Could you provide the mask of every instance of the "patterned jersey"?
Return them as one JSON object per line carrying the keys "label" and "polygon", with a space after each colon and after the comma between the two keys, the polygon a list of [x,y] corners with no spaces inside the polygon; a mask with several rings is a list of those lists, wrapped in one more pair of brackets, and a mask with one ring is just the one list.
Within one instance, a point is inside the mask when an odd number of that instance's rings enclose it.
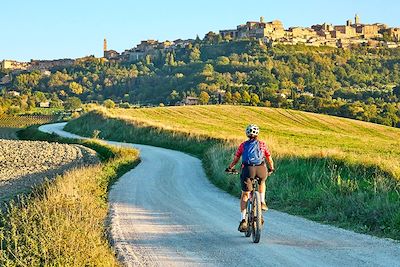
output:
{"label": "patterned jersey", "polygon": [[[271,154],[266,145],[265,142],[261,141],[259,141],[260,148],[264,155],[266,159],[267,158],[271,156]],[[246,141],[242,143],[241,143],[237,150],[235,154],[236,157],[241,157],[243,153],[244,149],[244,145]]]}

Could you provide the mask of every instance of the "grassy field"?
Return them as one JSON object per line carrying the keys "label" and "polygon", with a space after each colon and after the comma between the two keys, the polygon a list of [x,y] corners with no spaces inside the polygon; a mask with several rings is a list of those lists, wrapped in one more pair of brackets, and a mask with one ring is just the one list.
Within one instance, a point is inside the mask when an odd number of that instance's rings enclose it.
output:
{"label": "grassy field", "polygon": [[240,189],[237,177],[227,176],[222,172],[231,159],[236,145],[245,139],[244,128],[248,123],[257,123],[261,129],[261,138],[267,141],[274,156],[277,160],[277,172],[269,179],[267,199],[271,207],[316,220],[363,232],[400,239],[400,130],[370,123],[317,114],[289,110],[251,107],[225,106],[189,106],[179,107],[136,109],[110,109],[106,114],[101,112],[90,113],[68,124],[68,129],[81,134],[92,135],[96,130],[102,138],[149,144],[181,150],[195,155],[202,159],[205,168],[212,182],[223,189],[235,195],[239,195]]}
{"label": "grassy field", "polygon": [[50,115],[25,115],[23,116],[0,116],[0,139],[7,139],[11,140],[13,139],[17,139],[17,131],[21,129],[32,125],[36,125],[49,123],[55,121],[55,117]]}
{"label": "grassy field", "polygon": [[11,205],[8,211],[2,217],[0,213],[0,266],[120,266],[107,240],[107,232],[105,228],[105,222],[108,210],[107,201],[107,193],[110,185],[119,177],[138,163],[138,151],[130,148],[115,148],[96,141],[82,141],[60,138],[55,135],[51,135],[39,132],[36,128],[31,127],[19,133],[21,139],[40,140],[74,143],[78,143],[94,149],[102,160],[102,164],[85,168],[76,169],[56,178],[53,182],[48,183],[38,188],[29,196],[21,198],[19,203]]}
{"label": "grassy field", "polygon": [[117,109],[108,111],[111,116],[179,132],[189,133],[196,135],[210,136],[214,138],[233,140],[237,142],[243,141],[245,127],[250,123],[255,123],[260,126],[261,131],[260,138],[266,140],[274,154],[283,155],[330,157],[345,159],[347,162],[378,165],[400,178],[400,130],[375,124],[312,113],[300,112],[291,110],[228,106],[189,106],[187,107],[155,108],[149,109]]}
{"label": "grassy field", "polygon": [[34,125],[45,124],[54,121],[55,117],[50,115],[28,115],[24,116],[0,116],[0,128],[24,128],[28,126]]}

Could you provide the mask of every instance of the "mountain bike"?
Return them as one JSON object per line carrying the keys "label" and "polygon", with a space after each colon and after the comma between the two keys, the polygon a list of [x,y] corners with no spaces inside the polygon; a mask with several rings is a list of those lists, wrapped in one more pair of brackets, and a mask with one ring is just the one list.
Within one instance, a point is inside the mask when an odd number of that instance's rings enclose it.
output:
{"label": "mountain bike", "polygon": [[[246,217],[247,231],[243,233],[247,237],[252,236],[253,243],[259,243],[264,219],[263,218],[261,206],[261,197],[258,191],[259,183],[259,177],[254,177],[256,178],[251,179],[252,183],[252,191],[250,191],[248,202],[247,200]],[[239,174],[238,170],[233,169],[233,170],[226,169],[225,171],[230,174]]]}

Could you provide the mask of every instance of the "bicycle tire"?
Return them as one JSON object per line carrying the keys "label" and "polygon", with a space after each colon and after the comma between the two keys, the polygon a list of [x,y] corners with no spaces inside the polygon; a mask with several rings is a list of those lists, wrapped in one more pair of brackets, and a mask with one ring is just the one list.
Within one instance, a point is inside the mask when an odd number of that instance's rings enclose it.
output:
{"label": "bicycle tire", "polygon": [[261,235],[262,225],[262,215],[261,204],[260,193],[256,191],[253,195],[253,214],[254,214],[253,218],[252,233],[252,238],[254,243],[259,243]]}
{"label": "bicycle tire", "polygon": [[252,218],[251,220],[252,216],[251,211],[252,211],[251,206],[251,202],[249,199],[247,202],[246,214],[246,218],[247,230],[248,231],[244,232],[245,237],[250,237],[252,233],[252,226],[251,228],[252,222],[251,224]]}

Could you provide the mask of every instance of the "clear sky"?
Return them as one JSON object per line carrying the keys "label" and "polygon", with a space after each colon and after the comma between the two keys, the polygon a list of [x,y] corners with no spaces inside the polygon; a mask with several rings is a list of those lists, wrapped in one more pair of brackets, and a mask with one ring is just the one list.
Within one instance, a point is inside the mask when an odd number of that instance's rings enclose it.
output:
{"label": "clear sky", "polygon": [[280,19],[284,24],[285,28],[292,26],[310,26],[314,24],[325,22],[336,24],[344,24],[347,19],[353,19],[355,13],[360,14],[361,22],[370,23],[381,22],[393,26],[400,26],[399,14],[400,6],[400,0],[310,0],[303,1],[290,0],[203,0],[199,1],[169,0],[117,0],[111,1],[93,0],[1,0],[0,5],[0,59],[13,59],[21,61],[28,61],[32,59],[43,59],[74,58],[89,55],[102,56],[103,37],[107,38],[109,48],[120,52],[133,47],[142,40],[150,39],[167,40],[195,38],[197,33],[202,39],[209,30],[215,31],[233,28],[240,24],[250,20],[258,20],[260,16],[264,16],[266,21]]}

